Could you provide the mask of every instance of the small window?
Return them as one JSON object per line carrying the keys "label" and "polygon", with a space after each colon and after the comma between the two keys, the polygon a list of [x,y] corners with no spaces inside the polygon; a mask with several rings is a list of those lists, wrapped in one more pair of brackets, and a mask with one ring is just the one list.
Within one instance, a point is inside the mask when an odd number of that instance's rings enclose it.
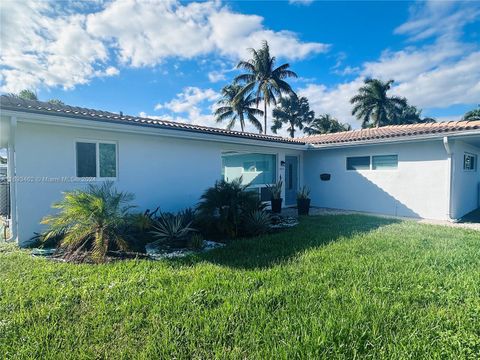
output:
{"label": "small window", "polygon": [[359,157],[347,157],[347,170],[369,170],[370,168],[370,156],[363,156]]}
{"label": "small window", "polygon": [[89,177],[112,178],[117,177],[117,158],[116,143],[85,142],[76,142],[76,171],[77,177]]}
{"label": "small window", "polygon": [[91,143],[79,142],[76,144],[77,166],[77,177],[96,177],[96,143]]}
{"label": "small window", "polygon": [[116,177],[116,145],[109,143],[99,143],[99,157],[100,157],[99,161],[100,177],[109,177],[113,178]]}
{"label": "small window", "polygon": [[463,167],[465,171],[476,171],[477,156],[472,154],[466,153],[464,155],[464,165]]}
{"label": "small window", "polygon": [[398,167],[398,156],[396,155],[383,155],[379,156],[372,156],[372,170],[393,169],[397,169]]}

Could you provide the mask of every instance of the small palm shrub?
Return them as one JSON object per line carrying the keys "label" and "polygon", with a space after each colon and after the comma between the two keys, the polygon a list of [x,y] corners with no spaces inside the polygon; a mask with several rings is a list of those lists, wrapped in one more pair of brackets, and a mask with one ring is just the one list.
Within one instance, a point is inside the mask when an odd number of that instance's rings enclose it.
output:
{"label": "small palm shrub", "polygon": [[108,181],[98,185],[89,185],[86,190],[75,190],[64,193],[64,198],[52,206],[59,210],[58,214],[46,217],[42,220],[42,224],[46,224],[50,228],[42,235],[45,241],[56,238],[61,238],[60,245],[65,251],[67,258],[83,251],[91,251],[91,258],[96,262],[101,262],[105,260],[106,255],[109,250],[128,250],[128,236],[127,231],[130,219],[129,212],[132,208],[130,203],[133,199],[133,194],[117,191],[112,182]]}
{"label": "small palm shrub", "polygon": [[253,211],[259,210],[263,210],[265,206],[261,202],[257,193],[247,190],[248,185],[242,185],[242,179],[241,177],[229,182],[222,180],[217,181],[214,186],[206,190],[203,194],[197,208],[198,217],[197,222],[201,227],[201,229],[207,236],[217,238],[235,238],[242,235],[243,225],[245,215]]}
{"label": "small palm shrub", "polygon": [[262,235],[268,233],[271,229],[272,222],[272,218],[270,214],[263,210],[256,210],[246,214],[244,221],[244,226],[245,234],[251,236],[257,236]]}
{"label": "small palm shrub", "polygon": [[196,230],[191,227],[192,221],[186,217],[184,213],[175,214],[169,213],[160,213],[160,214],[153,224],[153,229],[151,232],[155,241],[152,243],[157,246],[162,244],[177,247],[186,247],[191,236]]}

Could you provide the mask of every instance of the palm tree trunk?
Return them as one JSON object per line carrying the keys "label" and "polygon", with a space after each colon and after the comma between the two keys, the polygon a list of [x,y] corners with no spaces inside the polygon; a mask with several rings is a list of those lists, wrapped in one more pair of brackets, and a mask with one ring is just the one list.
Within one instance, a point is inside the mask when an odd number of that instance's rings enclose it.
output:
{"label": "palm tree trunk", "polygon": [[267,104],[265,100],[264,101],[264,134],[267,134]]}

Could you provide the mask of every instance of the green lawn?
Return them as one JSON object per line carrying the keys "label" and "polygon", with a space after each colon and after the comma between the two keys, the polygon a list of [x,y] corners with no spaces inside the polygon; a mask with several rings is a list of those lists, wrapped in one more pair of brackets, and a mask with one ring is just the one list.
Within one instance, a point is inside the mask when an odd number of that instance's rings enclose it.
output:
{"label": "green lawn", "polygon": [[359,358],[478,358],[480,354],[480,232],[362,216],[305,217],[297,228],[278,234],[234,242],[225,247],[200,256],[179,260],[159,261],[127,261],[95,266],[58,263],[31,257],[28,252],[4,245],[0,249],[0,353],[9,358],[211,358]]}

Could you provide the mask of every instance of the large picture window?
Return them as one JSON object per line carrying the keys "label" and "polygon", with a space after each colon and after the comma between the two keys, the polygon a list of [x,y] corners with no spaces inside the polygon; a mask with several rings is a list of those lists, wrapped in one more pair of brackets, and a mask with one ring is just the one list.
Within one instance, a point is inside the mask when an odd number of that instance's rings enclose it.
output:
{"label": "large picture window", "polygon": [[240,153],[231,152],[222,154],[222,173],[225,180],[230,181],[241,176],[244,184],[249,184],[253,186],[259,186],[267,184],[271,184],[276,182],[276,156],[270,154],[248,153]]}
{"label": "large picture window", "polygon": [[76,177],[89,177],[112,178],[117,178],[117,147],[116,143],[99,142],[91,141],[78,141],[76,144]]}

